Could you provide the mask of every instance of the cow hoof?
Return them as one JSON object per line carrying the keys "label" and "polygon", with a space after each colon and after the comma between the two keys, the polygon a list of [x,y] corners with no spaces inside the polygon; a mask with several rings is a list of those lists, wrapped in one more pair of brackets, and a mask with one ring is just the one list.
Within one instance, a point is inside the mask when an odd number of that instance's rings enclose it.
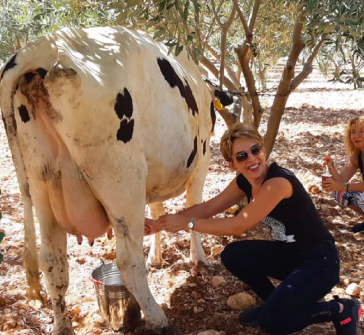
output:
{"label": "cow hoof", "polygon": [[148,258],[147,262],[146,263],[147,267],[150,268],[154,268],[161,269],[162,267],[162,261],[158,260],[156,260]]}
{"label": "cow hoof", "polygon": [[207,265],[203,264],[199,265],[195,265],[191,268],[190,272],[192,276],[208,276],[210,274],[209,267]]}

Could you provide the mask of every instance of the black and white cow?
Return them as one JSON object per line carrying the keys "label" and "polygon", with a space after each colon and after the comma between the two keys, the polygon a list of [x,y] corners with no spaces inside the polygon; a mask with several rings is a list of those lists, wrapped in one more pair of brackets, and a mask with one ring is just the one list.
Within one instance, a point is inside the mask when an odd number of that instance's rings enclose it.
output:
{"label": "black and white cow", "polygon": [[[125,284],[138,301],[147,321],[156,329],[168,329],[168,320],[148,289],[143,252],[143,239],[145,206],[148,202],[158,215],[163,212],[160,203],[187,190],[187,203],[193,204],[201,201],[202,190],[209,163],[209,143],[215,117],[210,94],[194,62],[184,52],[175,59],[164,46],[153,41],[148,35],[117,27],[78,30],[68,28],[37,39],[18,51],[5,65],[1,74],[0,93],[2,113],[25,207],[25,246],[24,265],[31,290],[40,297],[40,287],[32,211],[33,203],[40,226],[41,239],[40,256],[40,267],[44,273],[55,316],[54,335],[74,334],[65,303],[65,294],[68,286],[67,233],[92,239],[104,234],[111,225],[114,229],[116,240],[116,260]],[[193,262],[207,262],[200,244],[198,235],[192,234]],[[149,257],[152,263],[159,263],[158,255]]]}

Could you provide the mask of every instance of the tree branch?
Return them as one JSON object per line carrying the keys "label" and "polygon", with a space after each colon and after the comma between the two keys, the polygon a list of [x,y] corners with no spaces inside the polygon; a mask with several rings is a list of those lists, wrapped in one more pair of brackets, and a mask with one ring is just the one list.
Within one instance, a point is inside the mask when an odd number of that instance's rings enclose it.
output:
{"label": "tree branch", "polygon": [[247,22],[245,19],[244,15],[241,10],[238,3],[238,0],[233,0],[234,6],[237,12],[242,24],[246,35],[250,34],[249,33],[249,30]]}
{"label": "tree branch", "polygon": [[313,70],[313,61],[316,57],[325,40],[327,36],[327,34],[323,34],[321,37],[320,41],[316,44],[310,55],[306,61],[302,70],[292,81],[290,85],[291,89],[291,91],[294,91],[310,74]]}
{"label": "tree branch", "polygon": [[[219,72],[216,68],[212,62],[205,57],[203,57],[200,61],[202,65],[206,67],[215,77],[216,78],[218,78],[219,74]],[[230,79],[226,78],[224,82],[225,87],[229,90],[233,91],[237,91],[238,89]]]}

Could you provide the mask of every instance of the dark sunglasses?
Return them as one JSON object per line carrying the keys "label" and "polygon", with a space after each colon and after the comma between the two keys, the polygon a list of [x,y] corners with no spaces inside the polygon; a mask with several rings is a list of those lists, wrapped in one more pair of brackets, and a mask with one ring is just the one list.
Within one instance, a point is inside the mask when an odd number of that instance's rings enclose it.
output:
{"label": "dark sunglasses", "polygon": [[[244,151],[240,152],[238,152],[235,156],[236,161],[239,162],[243,162],[247,160],[248,158],[249,153]],[[257,156],[261,153],[262,149],[263,148],[259,145],[255,145],[250,148],[250,151],[253,156]]]}

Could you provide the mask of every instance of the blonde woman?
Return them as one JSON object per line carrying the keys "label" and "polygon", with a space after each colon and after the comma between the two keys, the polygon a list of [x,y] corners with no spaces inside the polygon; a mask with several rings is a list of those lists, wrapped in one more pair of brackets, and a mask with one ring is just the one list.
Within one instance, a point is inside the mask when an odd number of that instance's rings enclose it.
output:
{"label": "blonde woman", "polygon": [[[364,217],[364,182],[350,182],[350,180],[359,169],[363,180],[364,180],[363,155],[364,149],[364,116],[359,116],[350,120],[345,130],[344,141],[346,151],[349,156],[349,159],[342,171],[338,172],[335,166],[333,159],[329,156],[324,157],[324,165],[328,166],[329,171],[332,175],[332,180],[322,182],[322,186],[325,191],[332,191],[335,198],[341,206],[351,208]],[[364,231],[364,222],[352,226],[352,232],[359,232]]]}
{"label": "blonde woman", "polygon": [[[357,335],[361,309],[359,301],[352,299],[336,299],[325,302],[319,302],[333,287],[339,281],[339,258],[333,237],[323,223],[311,199],[298,179],[292,172],[274,163],[268,164],[266,160],[266,152],[262,138],[253,126],[245,124],[237,124],[223,135],[220,146],[222,154],[232,168],[240,173],[219,195],[206,202],[191,207],[177,214],[164,216],[158,219],[159,225],[167,231],[172,232],[189,229],[212,235],[240,235],[260,222],[270,227],[273,240],[240,240],[227,245],[221,255],[222,262],[227,269],[238,278],[248,284],[264,302],[261,306],[241,312],[238,320],[242,326],[260,326],[267,334],[282,335],[294,333],[314,323],[332,321],[338,335]],[[215,219],[211,217],[235,204],[246,195],[250,203],[234,218]],[[271,276],[282,282],[277,287],[271,282]]]}

